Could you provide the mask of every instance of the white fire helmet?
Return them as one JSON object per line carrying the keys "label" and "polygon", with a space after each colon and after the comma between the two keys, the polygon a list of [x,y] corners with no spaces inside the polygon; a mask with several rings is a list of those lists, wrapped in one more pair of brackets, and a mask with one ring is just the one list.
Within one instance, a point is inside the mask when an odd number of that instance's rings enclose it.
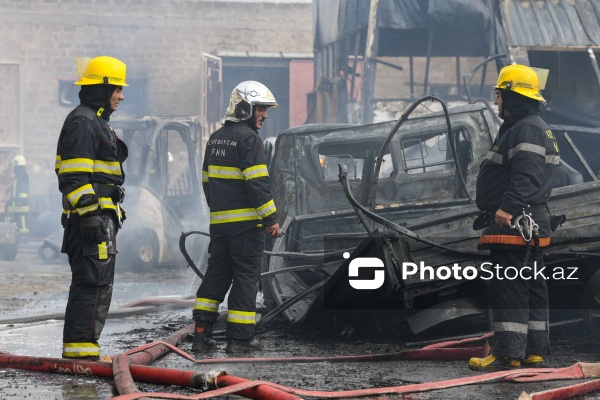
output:
{"label": "white fire helmet", "polygon": [[229,121],[238,122],[252,118],[254,105],[263,105],[269,107],[277,107],[277,103],[274,96],[268,88],[260,82],[254,81],[244,81],[236,86],[232,92],[229,105],[221,122]]}
{"label": "white fire helmet", "polygon": [[22,155],[18,155],[13,158],[13,165],[16,166],[25,166],[26,164],[26,160],[24,156]]}

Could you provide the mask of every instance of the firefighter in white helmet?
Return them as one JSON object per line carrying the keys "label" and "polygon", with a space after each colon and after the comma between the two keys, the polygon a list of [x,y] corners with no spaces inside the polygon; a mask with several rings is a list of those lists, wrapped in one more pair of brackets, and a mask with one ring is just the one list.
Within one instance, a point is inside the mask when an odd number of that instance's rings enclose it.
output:
{"label": "firefighter in white helmet", "polygon": [[197,292],[193,315],[195,329],[192,350],[197,352],[214,346],[212,335],[213,325],[217,319],[219,306],[230,287],[226,333],[227,341],[226,353],[246,353],[261,346],[255,335],[257,289],[265,238],[264,233],[275,237],[281,235],[275,206],[271,192],[263,145],[258,133],[267,117],[267,109],[278,106],[274,96],[266,86],[256,81],[245,81],[236,86],[231,95],[229,106],[222,121],[223,126],[212,134],[207,143],[202,170],[203,187],[210,210],[210,253],[206,274]]}
{"label": "firefighter in white helmet", "polygon": [[[489,300],[493,313],[494,335],[490,342],[491,347],[489,356],[469,359],[469,369],[489,371],[540,365],[549,349],[549,304],[547,287],[544,277],[534,273],[534,268],[544,270],[543,249],[550,244],[551,218],[546,204],[552,190],[560,159],[558,146],[552,131],[539,115],[540,103],[545,101],[540,92],[544,85],[540,83],[540,77],[548,76],[527,66],[515,64],[504,67],[500,72],[495,90],[499,116],[503,121],[489,154],[480,166],[476,187],[476,202],[479,209],[489,216],[489,226],[481,235],[478,249],[490,250],[490,261],[497,269],[498,275],[489,280]],[[507,279],[503,275],[509,268],[515,268],[520,272],[515,279]]]}
{"label": "firefighter in white helmet", "polygon": [[66,117],[58,140],[55,166],[59,189],[63,196],[63,215],[62,222],[65,229],[62,252],[67,253],[71,267],[72,279],[65,315],[63,335],[63,358],[96,359],[101,355],[98,340],[103,329],[111,301],[116,251],[116,234],[125,216],[120,206],[124,195],[122,186],[125,177],[122,164],[127,157],[127,147],[117,136],[108,123],[111,115],[124,99],[122,90],[126,83],[126,65],[115,57],[99,56],[78,64],[79,79],[73,84],[81,87],[79,94],[80,104]]}

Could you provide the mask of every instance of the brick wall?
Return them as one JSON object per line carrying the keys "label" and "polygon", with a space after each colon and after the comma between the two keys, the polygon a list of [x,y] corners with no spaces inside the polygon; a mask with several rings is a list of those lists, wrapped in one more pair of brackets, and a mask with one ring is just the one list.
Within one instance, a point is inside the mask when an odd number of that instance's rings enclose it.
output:
{"label": "brick wall", "polygon": [[[58,89],[59,79],[76,79],[75,57],[82,56],[111,55],[126,62],[128,77],[144,78],[148,80],[143,105],[145,115],[179,116],[199,114],[202,76],[202,54],[219,50],[312,53],[312,7],[306,1],[278,3],[274,2],[245,2],[195,0],[0,0],[0,63],[19,63],[21,80],[20,99],[22,113],[20,118],[23,152],[28,160],[28,169],[32,182],[32,194],[55,193],[56,180],[53,169],[56,142],[63,121],[71,108],[58,106]],[[127,87],[124,92],[127,102]]]}

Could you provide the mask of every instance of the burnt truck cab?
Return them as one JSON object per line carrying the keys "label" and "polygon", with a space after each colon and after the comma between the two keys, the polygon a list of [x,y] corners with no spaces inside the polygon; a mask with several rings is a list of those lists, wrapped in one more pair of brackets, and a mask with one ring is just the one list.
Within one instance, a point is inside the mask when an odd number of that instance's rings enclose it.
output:
{"label": "burnt truck cab", "polygon": [[[274,193],[282,224],[287,217],[306,216],[336,210],[351,209],[339,182],[338,173],[338,163],[348,166],[348,178],[351,189],[363,201],[368,194],[368,188],[362,185],[364,174],[368,172],[363,166],[369,162],[368,156],[369,150],[377,152],[395,124],[395,120],[376,124],[364,125],[308,125],[291,129],[277,137],[274,155],[269,167]],[[433,202],[441,208],[463,203],[467,200],[458,184],[446,131],[447,127],[443,113],[434,118],[428,116],[407,121],[393,139],[384,157],[378,180],[378,188],[375,202],[378,208],[383,208],[413,205],[410,214],[419,214],[418,208],[426,208],[425,204]],[[465,106],[452,111],[452,128],[464,169],[463,174],[467,178],[469,190],[474,190],[475,180],[480,163],[488,152],[498,127],[485,108],[474,106]]]}
{"label": "burnt truck cab", "polygon": [[[414,335],[451,320],[485,322],[485,282],[402,275],[403,262],[423,263],[435,270],[458,263],[481,269],[489,253],[476,251],[480,231],[473,231],[473,222],[480,213],[474,203],[476,180],[480,165],[488,153],[500,126],[486,106],[466,105],[449,109],[450,136],[445,113],[437,112],[408,119],[390,136],[398,121],[364,125],[309,125],[293,128],[279,135],[271,151],[269,171],[274,198],[284,235],[274,241],[263,271],[262,286],[269,306],[278,307],[289,322],[298,323],[320,320],[323,316],[339,315],[364,316],[377,327],[393,325],[409,327]],[[572,165],[561,162],[562,187],[555,189],[549,205],[553,213],[565,213],[576,222],[567,222],[553,240],[556,244],[547,262],[565,263],[572,251],[600,251],[600,242],[595,240],[593,215],[600,215],[600,181],[583,176],[586,170],[597,168],[599,160],[586,168],[581,158],[567,157]],[[358,257],[376,257],[385,261],[383,286],[372,290],[354,291],[349,283],[349,263]],[[595,269],[582,271],[580,285],[568,286],[581,294]],[[381,153],[381,164],[378,175],[374,166]],[[373,279],[373,270],[357,279]],[[382,151],[382,145],[390,137],[389,145]],[[588,235],[590,240],[574,240]],[[431,245],[416,239],[426,239]],[[566,285],[556,291],[567,290]],[[359,209],[349,198],[364,209]]]}
{"label": "burnt truck cab", "polygon": [[[371,186],[373,166],[379,150],[397,121],[365,125],[308,125],[290,129],[277,137],[269,169],[275,201],[280,217],[280,224],[287,235],[275,240],[272,253],[315,253],[315,258],[270,256],[266,269],[274,274],[262,279],[267,296],[277,306],[306,289],[332,278],[344,260],[339,252],[345,249],[352,253],[369,235],[344,193],[339,176],[339,164],[346,166],[348,185],[354,197],[377,213],[399,224],[406,225],[407,221],[470,204],[457,175],[444,114],[438,113],[408,120],[403,124],[386,149],[378,176],[377,190],[372,194]],[[489,111],[483,107],[470,105],[450,110],[450,119],[460,167],[469,192],[474,192],[475,182],[479,166],[489,149],[498,127]],[[315,290],[285,310],[284,314],[291,322],[307,320],[313,309],[323,306],[314,301],[323,293]],[[312,265],[310,269],[278,273],[274,271],[308,264]],[[389,279],[397,283],[396,275],[387,271]],[[470,237],[475,237],[477,232],[469,232]],[[318,254],[332,255],[318,258]]]}

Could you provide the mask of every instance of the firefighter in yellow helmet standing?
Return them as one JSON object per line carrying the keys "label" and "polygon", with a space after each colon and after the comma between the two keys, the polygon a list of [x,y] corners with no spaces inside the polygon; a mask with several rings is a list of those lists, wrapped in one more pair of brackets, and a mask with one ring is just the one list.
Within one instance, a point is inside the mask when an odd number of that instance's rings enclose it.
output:
{"label": "firefighter in yellow helmet standing", "polygon": [[495,89],[498,115],[503,121],[489,154],[480,166],[476,188],[476,200],[478,208],[488,216],[490,225],[483,232],[479,240],[479,249],[489,249],[493,268],[499,268],[489,282],[489,303],[493,312],[494,333],[491,343],[490,355],[484,358],[472,358],[469,362],[469,369],[489,371],[540,365],[549,349],[549,302],[545,276],[534,273],[544,268],[542,252],[549,245],[551,232],[550,215],[546,205],[552,189],[560,158],[557,142],[550,128],[539,116],[540,103],[545,101],[540,92],[545,84],[540,85],[539,71],[523,65],[509,65],[501,69]]}
{"label": "firefighter in yellow helmet standing", "polygon": [[62,252],[68,254],[72,277],[63,330],[63,358],[98,359],[100,355],[100,346],[98,341],[106,320],[112,296],[116,250],[116,235],[124,216],[120,205],[124,197],[122,186],[125,177],[122,164],[127,157],[127,147],[117,136],[108,123],[111,115],[124,99],[122,90],[126,83],[126,65],[121,61],[112,57],[100,56],[78,64],[79,80],[73,84],[81,86],[79,94],[80,104],[66,116],[58,141],[55,166],[59,189],[63,196],[63,217],[64,235]]}

